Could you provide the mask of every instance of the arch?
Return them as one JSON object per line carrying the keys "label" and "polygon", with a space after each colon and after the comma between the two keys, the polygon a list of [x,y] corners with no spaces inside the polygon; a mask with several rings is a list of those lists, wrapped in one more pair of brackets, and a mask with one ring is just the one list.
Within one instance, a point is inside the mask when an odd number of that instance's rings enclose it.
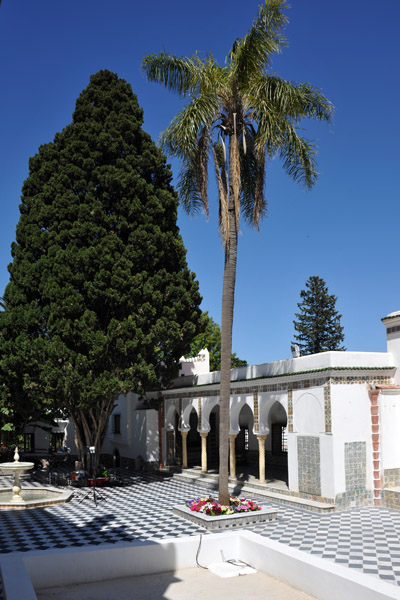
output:
{"label": "arch", "polygon": [[238,434],[240,431],[240,425],[239,421],[241,412],[244,406],[248,406],[253,415],[253,409],[247,401],[246,397],[235,396],[232,400],[230,406],[230,434]]}
{"label": "arch", "polygon": [[318,434],[325,431],[324,415],[324,411],[322,403],[318,397],[310,392],[306,392],[296,399],[293,404],[294,410],[294,427],[295,431],[302,434],[313,435]]}
{"label": "arch", "polygon": [[287,425],[287,414],[285,409],[279,401],[275,401],[272,405],[269,411],[268,418],[268,424],[271,425],[272,423],[279,424],[286,427]]}
{"label": "arch", "polygon": [[[186,442],[187,446],[187,452],[188,466],[197,466],[201,465],[201,437],[198,430],[198,414],[195,407],[193,405],[189,405],[190,411],[189,415],[187,415],[187,422],[189,426],[189,429]],[[185,411],[186,414],[186,408]]]}
{"label": "arch", "polygon": [[219,418],[220,408],[219,403],[215,402],[210,410],[208,415],[209,429],[207,437],[207,462],[209,467],[218,467],[219,461]]}
{"label": "arch", "polygon": [[[240,406],[240,411],[237,416],[238,432],[235,439],[235,456],[236,464],[241,472],[241,465],[246,465],[251,468],[257,465],[258,455],[258,444],[256,435],[254,433],[254,416],[252,408],[247,402],[242,402]],[[252,469],[250,474],[253,474]]]}
{"label": "arch", "polygon": [[182,430],[189,430],[191,426],[190,425],[190,420],[193,410],[198,417],[198,412],[196,406],[190,402],[184,409],[182,413],[182,422],[181,424]]}
{"label": "arch", "polygon": [[207,398],[203,405],[202,416],[202,423],[199,423],[199,429],[203,432],[210,432],[211,427],[210,422],[210,415],[217,405],[219,410],[219,398],[215,397],[214,398],[210,397],[212,398]]}
{"label": "arch", "polygon": [[118,449],[116,448],[114,448],[113,453],[113,465],[114,469],[120,467],[120,454]]}
{"label": "arch", "polygon": [[165,422],[165,426],[167,431],[170,430],[174,430],[175,428],[175,418],[176,420],[175,414],[178,415],[178,419],[179,419],[179,415],[177,407],[173,404],[171,404],[168,408],[166,415]]}
{"label": "arch", "polygon": [[281,405],[286,414],[287,399],[287,395],[283,393],[270,393],[266,394],[262,394],[259,398],[259,433],[268,435],[270,433],[270,429],[271,419],[270,412],[272,408],[275,404]]}
{"label": "arch", "polygon": [[260,413],[260,431],[267,434],[265,447],[266,453],[266,472],[267,478],[276,479],[288,483],[288,457],[287,428],[288,418],[286,406],[284,405],[285,397],[283,394],[272,394],[264,404]]}

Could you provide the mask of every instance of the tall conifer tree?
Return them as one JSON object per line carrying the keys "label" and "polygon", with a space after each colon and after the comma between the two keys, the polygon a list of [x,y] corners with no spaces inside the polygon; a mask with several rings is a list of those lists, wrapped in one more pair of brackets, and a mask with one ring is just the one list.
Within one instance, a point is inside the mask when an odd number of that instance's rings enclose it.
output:
{"label": "tall conifer tree", "polygon": [[77,100],[72,122],[29,161],[30,173],[23,186],[20,218],[12,251],[13,261],[9,268],[10,282],[5,291],[6,310],[1,313],[2,349],[2,370],[6,375],[7,401],[17,414],[22,406],[34,416],[34,408],[60,409],[71,415],[75,425],[80,455],[84,446],[95,446],[99,455],[115,400],[121,392],[131,390],[142,392],[164,384],[177,375],[179,357],[188,352],[192,338],[198,331],[200,298],[197,283],[186,265],[186,253],[177,225],[177,197],[171,186],[171,173],[161,152],[142,128],[143,115],[130,85],[110,71],[101,71],[91,77],[90,83]]}
{"label": "tall conifer tree", "polygon": [[340,323],[341,316],[336,309],[336,304],[337,296],[328,294],[328,289],[323,279],[317,276],[311,276],[306,283],[306,289],[300,292],[300,296],[302,300],[298,305],[300,312],[294,315],[298,318],[294,322],[294,327],[298,334],[294,336],[302,355],[313,354],[331,350],[346,350],[341,345],[344,340],[343,328]]}

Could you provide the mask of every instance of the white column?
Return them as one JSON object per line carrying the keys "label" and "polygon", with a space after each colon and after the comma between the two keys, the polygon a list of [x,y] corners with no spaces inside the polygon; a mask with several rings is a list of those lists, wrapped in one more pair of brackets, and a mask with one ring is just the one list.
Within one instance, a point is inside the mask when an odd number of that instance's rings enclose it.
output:
{"label": "white column", "polygon": [[231,477],[236,478],[236,463],[235,448],[235,444],[236,434],[230,434],[229,436],[230,458],[230,475]]}
{"label": "white column", "polygon": [[187,441],[188,431],[181,431],[182,441],[182,466],[183,468],[187,468]]}
{"label": "white column", "polygon": [[265,483],[265,447],[266,435],[259,435],[257,436],[259,448],[259,479],[260,483]]}
{"label": "white column", "polygon": [[207,470],[207,437],[208,433],[200,433],[201,439],[201,472],[206,474]]}

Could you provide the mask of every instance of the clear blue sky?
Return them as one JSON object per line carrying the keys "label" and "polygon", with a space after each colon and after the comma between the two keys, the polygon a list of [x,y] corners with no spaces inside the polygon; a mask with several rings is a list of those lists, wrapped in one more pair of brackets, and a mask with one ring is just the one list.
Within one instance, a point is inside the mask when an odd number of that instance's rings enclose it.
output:
{"label": "clear blue sky", "polygon": [[[400,91],[399,0],[351,0],[292,0],[286,34],[291,46],[273,61],[273,70],[286,79],[306,81],[321,89],[337,108],[332,126],[305,122],[306,135],[317,142],[319,181],[311,192],[306,192],[287,178],[276,159],[267,169],[266,189],[270,209],[258,233],[243,226],[240,238],[233,347],[239,356],[254,364],[289,357],[293,332],[293,322],[300,291],[311,274],[324,278],[330,291],[338,296],[337,306],[342,315],[347,350],[386,351],[385,334],[380,318],[400,307],[399,231],[400,227],[400,120],[398,114]],[[28,160],[41,144],[49,141],[70,122],[76,98],[88,84],[90,75],[106,67],[130,82],[144,110],[144,127],[156,141],[181,105],[180,100],[157,85],[148,83],[139,68],[142,56],[163,50],[180,55],[211,51],[222,63],[234,39],[245,34],[258,10],[258,0],[204,0],[200,3],[183,1],[81,0],[3,0],[0,10],[0,197],[1,201],[0,238],[0,295],[8,281],[7,267],[19,213],[20,188],[28,173]],[[190,268],[198,275],[204,308],[220,323],[223,252],[217,231],[215,202],[208,223],[202,215],[194,219],[180,213],[179,222]],[[178,174],[178,165],[173,163],[174,173]]]}

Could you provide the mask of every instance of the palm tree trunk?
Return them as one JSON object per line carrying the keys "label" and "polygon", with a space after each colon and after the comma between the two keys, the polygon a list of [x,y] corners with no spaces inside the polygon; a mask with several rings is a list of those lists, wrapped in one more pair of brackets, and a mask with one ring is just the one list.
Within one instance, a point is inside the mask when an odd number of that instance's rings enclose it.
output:
{"label": "palm tree trunk", "polygon": [[237,255],[237,246],[238,238],[235,197],[239,192],[234,187],[237,180],[234,171],[237,167],[235,160],[237,152],[237,139],[234,134],[230,140],[229,175],[229,241],[225,245],[225,257],[223,285],[221,329],[221,363],[220,386],[220,417],[219,440],[219,503],[225,505],[229,505],[228,472],[229,441],[230,419],[230,374],[231,364],[233,319]]}

